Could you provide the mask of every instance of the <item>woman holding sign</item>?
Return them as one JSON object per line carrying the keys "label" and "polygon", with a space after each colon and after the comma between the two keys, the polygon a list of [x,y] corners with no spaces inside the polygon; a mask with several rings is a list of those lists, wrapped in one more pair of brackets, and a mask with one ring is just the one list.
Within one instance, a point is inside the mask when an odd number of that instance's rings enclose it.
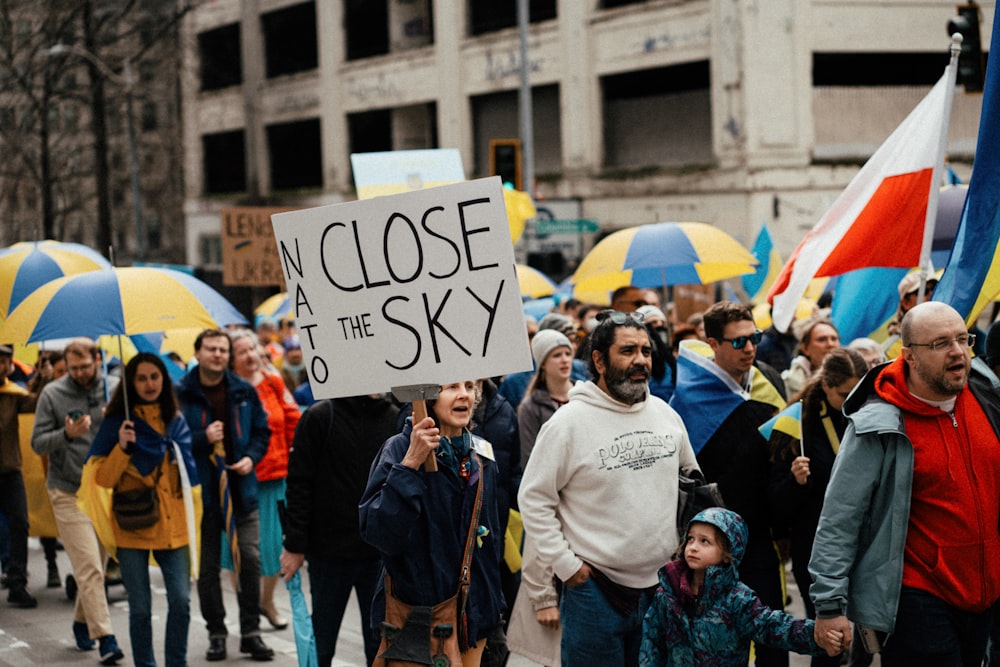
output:
{"label": "woman holding sign", "polygon": [[[475,399],[475,382],[467,381],[441,385],[438,397],[427,402],[429,416],[414,424],[409,418],[402,432],[387,441],[373,466],[360,506],[361,536],[379,550],[384,564],[384,578],[375,595],[371,622],[382,634],[376,666],[390,666],[414,652],[431,660],[440,656],[447,657],[451,665],[479,666],[487,639],[500,623],[504,605],[499,570],[503,549],[503,534],[497,513],[495,493],[497,470],[489,443],[468,432]],[[438,471],[423,470],[423,465],[431,452],[436,458]]]}

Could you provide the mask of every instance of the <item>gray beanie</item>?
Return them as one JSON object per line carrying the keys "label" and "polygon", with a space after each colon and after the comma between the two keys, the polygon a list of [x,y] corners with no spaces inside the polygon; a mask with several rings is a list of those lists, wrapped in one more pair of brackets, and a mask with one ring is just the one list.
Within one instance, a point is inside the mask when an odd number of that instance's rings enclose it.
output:
{"label": "gray beanie", "polygon": [[534,336],[531,343],[531,351],[536,367],[541,367],[549,354],[554,350],[560,347],[567,347],[572,354],[573,348],[571,342],[565,335],[558,331],[551,329],[544,329],[537,332]]}

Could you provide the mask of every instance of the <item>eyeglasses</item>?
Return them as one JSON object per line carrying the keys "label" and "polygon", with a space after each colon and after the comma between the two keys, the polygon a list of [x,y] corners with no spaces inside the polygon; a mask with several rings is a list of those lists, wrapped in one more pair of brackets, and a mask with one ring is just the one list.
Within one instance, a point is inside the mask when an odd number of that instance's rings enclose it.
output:
{"label": "eyeglasses", "polygon": [[969,348],[974,345],[976,338],[976,334],[965,334],[954,339],[938,340],[928,343],[909,343],[906,347],[928,347],[932,352],[942,350],[950,349],[956,342],[960,348]]}
{"label": "eyeglasses", "polygon": [[630,317],[636,323],[642,324],[644,320],[644,314],[637,312],[623,312],[609,309],[601,311],[597,314],[596,318],[599,323],[610,319],[613,324],[618,325],[625,324]]}
{"label": "eyeglasses", "polygon": [[733,338],[727,338],[723,337],[718,339],[718,340],[731,343],[732,347],[735,349],[741,349],[745,348],[748,342],[756,346],[762,341],[763,331],[758,330],[748,336],[741,336]]}
{"label": "eyeglasses", "polygon": [[81,364],[80,365],[68,366],[67,371],[72,375],[74,375],[85,372],[88,372],[94,368],[95,364],[93,361],[89,363]]}

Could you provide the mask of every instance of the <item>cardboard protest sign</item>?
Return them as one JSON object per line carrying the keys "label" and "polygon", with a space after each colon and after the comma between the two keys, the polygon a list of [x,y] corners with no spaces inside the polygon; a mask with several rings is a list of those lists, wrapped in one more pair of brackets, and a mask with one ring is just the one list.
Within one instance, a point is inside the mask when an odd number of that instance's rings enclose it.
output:
{"label": "cardboard protest sign", "polygon": [[396,386],[454,382],[532,369],[501,183],[497,176],[442,187],[273,215],[272,221],[282,272],[291,299],[315,397],[326,398],[385,392]]}
{"label": "cardboard protest sign", "polygon": [[223,264],[223,284],[249,286],[279,286],[283,284],[271,223],[271,214],[292,210],[287,207],[233,207],[223,209],[221,213],[221,232]]}
{"label": "cardboard protest sign", "polygon": [[466,180],[460,152],[456,149],[422,149],[418,150],[360,153],[351,154],[351,162],[358,198],[363,199],[441,186]]}

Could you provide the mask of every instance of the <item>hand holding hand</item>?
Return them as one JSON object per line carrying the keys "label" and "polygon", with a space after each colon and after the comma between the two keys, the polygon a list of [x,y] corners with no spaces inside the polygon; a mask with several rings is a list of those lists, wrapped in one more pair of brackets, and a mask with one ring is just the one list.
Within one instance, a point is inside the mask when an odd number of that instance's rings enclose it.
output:
{"label": "hand holding hand", "polygon": [[852,633],[850,624],[846,616],[840,616],[833,618],[817,618],[814,630],[814,638],[818,645],[825,650],[831,656],[838,655],[843,652],[849,650],[852,639]]}

